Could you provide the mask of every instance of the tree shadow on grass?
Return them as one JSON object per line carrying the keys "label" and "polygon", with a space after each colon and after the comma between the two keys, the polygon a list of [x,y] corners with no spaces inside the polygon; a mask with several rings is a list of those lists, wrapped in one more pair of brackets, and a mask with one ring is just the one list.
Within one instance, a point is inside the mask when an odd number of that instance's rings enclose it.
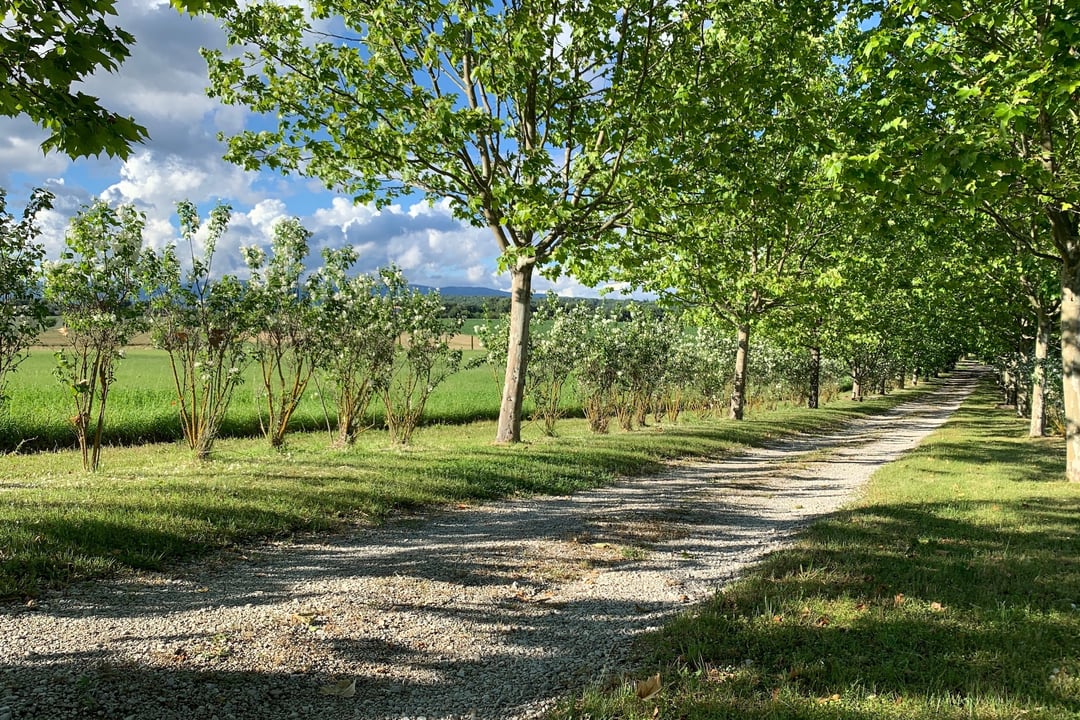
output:
{"label": "tree shadow on grass", "polygon": [[[907,703],[901,715],[914,718],[954,717],[971,710],[976,717],[1034,713],[1038,717],[1071,718],[1080,712],[1080,582],[1080,498],[1032,497],[1009,502],[984,501],[952,503],[874,505],[841,514],[811,527],[797,547],[772,555],[748,578],[695,614],[682,617],[663,631],[655,661],[667,666],[678,659],[692,667],[748,667],[725,692],[708,691],[687,717],[740,718],[856,718],[880,716],[842,703],[830,710],[822,697],[880,696]],[[1008,514],[1009,524],[994,520]],[[709,706],[712,714],[696,714]]]}

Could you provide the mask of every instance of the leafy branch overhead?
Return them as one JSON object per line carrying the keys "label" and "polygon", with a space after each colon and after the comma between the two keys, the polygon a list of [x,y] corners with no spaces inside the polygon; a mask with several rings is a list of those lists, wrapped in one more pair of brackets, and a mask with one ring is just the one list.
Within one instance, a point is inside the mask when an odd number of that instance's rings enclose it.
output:
{"label": "leafy branch overhead", "polygon": [[96,98],[73,88],[97,71],[115,72],[129,55],[135,37],[107,21],[116,14],[115,0],[83,0],[77,3],[58,0],[11,0],[0,3],[4,16],[0,24],[0,70],[5,78],[0,84],[0,115],[11,117],[24,115],[51,133],[42,145],[43,152],[59,151],[73,158],[104,154],[127,159],[133,145],[148,139],[147,129],[128,117],[123,117],[103,107]]}

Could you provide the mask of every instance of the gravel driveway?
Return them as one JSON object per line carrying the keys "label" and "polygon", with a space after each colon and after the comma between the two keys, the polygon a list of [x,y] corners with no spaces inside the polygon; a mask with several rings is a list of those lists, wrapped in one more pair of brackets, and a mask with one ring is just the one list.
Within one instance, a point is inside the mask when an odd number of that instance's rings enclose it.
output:
{"label": "gravel driveway", "polygon": [[796,439],[720,461],[674,463],[662,474],[568,497],[539,498],[448,510],[338,537],[261,546],[226,562],[197,566],[183,573],[83,584],[34,608],[0,608],[0,720],[100,718],[149,720],[459,718],[525,718],[540,715],[554,699],[622,666],[633,636],[656,627],[689,604],[708,597],[750,563],[782,545],[796,528],[832,512],[854,495],[873,470],[910,448],[946,420],[975,385],[979,372],[968,368],[953,374],[930,395],[878,417],[857,421],[831,436]]}

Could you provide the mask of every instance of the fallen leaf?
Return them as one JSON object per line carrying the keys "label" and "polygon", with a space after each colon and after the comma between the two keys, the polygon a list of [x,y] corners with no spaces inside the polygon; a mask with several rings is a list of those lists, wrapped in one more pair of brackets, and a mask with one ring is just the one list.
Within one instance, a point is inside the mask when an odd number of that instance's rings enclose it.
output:
{"label": "fallen leaf", "polygon": [[856,611],[865,611],[868,607],[866,603],[860,603],[855,606]]}
{"label": "fallen leaf", "polygon": [[903,605],[906,599],[903,593],[897,593],[894,597],[894,604],[897,606]]}
{"label": "fallen leaf", "polygon": [[934,602],[930,604],[930,609],[935,612],[944,612],[946,608],[940,602]]}
{"label": "fallen leaf", "polygon": [[607,548],[612,548],[613,546],[612,544],[605,542],[596,542],[592,543],[593,547],[602,549]]}
{"label": "fallen leaf", "polygon": [[661,677],[658,673],[653,676],[643,681],[639,681],[636,685],[636,694],[638,698],[645,700],[653,697],[659,693],[662,687]]}
{"label": "fallen leaf", "polygon": [[356,694],[356,679],[345,679],[338,682],[320,687],[320,693],[324,695],[334,696],[347,698],[352,697]]}
{"label": "fallen leaf", "polygon": [[831,619],[826,615],[821,615],[817,620],[815,624],[819,627],[828,627],[831,623]]}
{"label": "fallen leaf", "polygon": [[291,615],[289,619],[290,624],[295,625],[305,625],[310,626],[314,624],[319,614],[318,612],[299,612]]}
{"label": "fallen leaf", "polygon": [[781,624],[783,621],[783,616],[781,615],[774,615],[772,619],[775,624]]}

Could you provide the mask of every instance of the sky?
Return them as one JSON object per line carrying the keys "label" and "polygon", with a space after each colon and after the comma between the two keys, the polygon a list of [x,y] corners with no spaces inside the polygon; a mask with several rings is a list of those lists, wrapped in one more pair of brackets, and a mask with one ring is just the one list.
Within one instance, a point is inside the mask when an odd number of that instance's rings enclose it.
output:
{"label": "sky", "polygon": [[[380,210],[334,194],[310,179],[282,176],[272,171],[249,172],[222,160],[226,145],[217,139],[218,133],[234,133],[246,127],[250,115],[242,108],[228,107],[206,97],[206,66],[199,47],[224,48],[224,35],[215,19],[180,15],[164,0],[119,0],[113,23],[136,37],[130,56],[115,74],[99,73],[78,87],[111,111],[130,116],[148,129],[151,138],[124,161],[106,157],[72,160],[58,153],[43,154],[40,146],[47,134],[25,118],[0,118],[0,186],[8,191],[10,212],[18,214],[32,187],[45,187],[55,195],[54,209],[41,217],[42,239],[51,258],[59,255],[68,219],[84,206],[100,198],[114,204],[132,203],[147,216],[146,242],[158,248],[178,239],[175,204],[185,199],[195,202],[204,218],[218,201],[234,208],[229,230],[218,246],[214,264],[219,271],[244,273],[240,247],[267,243],[274,221],[281,217],[297,216],[313,234],[311,245],[314,258],[322,247],[355,246],[360,256],[357,271],[368,272],[393,262],[403,269],[410,282],[430,286],[480,286],[509,290],[509,277],[497,271],[498,248],[488,229],[472,227],[453,218],[448,202],[406,198]],[[538,277],[533,289],[571,296],[596,296],[598,292],[564,276],[553,283]]]}

